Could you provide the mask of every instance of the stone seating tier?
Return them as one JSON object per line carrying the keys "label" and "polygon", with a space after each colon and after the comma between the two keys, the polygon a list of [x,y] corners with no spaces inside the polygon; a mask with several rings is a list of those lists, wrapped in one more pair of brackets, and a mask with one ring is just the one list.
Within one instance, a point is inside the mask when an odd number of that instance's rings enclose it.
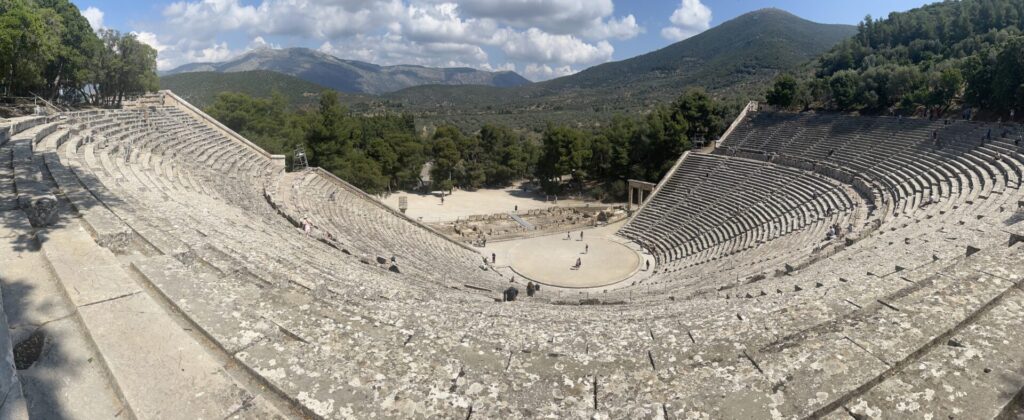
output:
{"label": "stone seating tier", "polygon": [[[35,169],[26,175],[66,197],[95,241],[120,255],[133,272],[213,344],[221,354],[300,413],[315,417],[622,418],[716,418],[902,416],[909,405],[923,416],[947,417],[965,410],[987,419],[1007,415],[1024,384],[1024,354],[1013,344],[1024,315],[1022,244],[1006,247],[1006,233],[1021,195],[1012,185],[1013,158],[1002,171],[992,151],[1008,154],[1014,149],[970,143],[930,151],[925,143],[907,144],[874,134],[896,130],[889,121],[863,122],[836,116],[750,114],[723,143],[738,148],[782,148],[836,130],[846,130],[848,142],[885,142],[892,159],[871,153],[832,153],[832,163],[792,155],[758,160],[723,154],[689,156],[621,233],[645,239],[659,255],[658,272],[636,285],[601,294],[596,300],[621,305],[553,305],[545,301],[494,302],[494,294],[465,286],[499,287],[500,278],[479,270],[471,252],[386,210],[345,186],[311,173],[287,174],[263,156],[175,107],[148,106],[145,110],[93,111],[68,115],[29,149],[31,156],[8,162]],[[151,413],[141,382],[120,381],[145,370],[127,365],[104,334],[95,335],[134,415]],[[181,410],[193,417],[238,413],[246,417],[272,418],[274,410],[245,390],[240,411],[212,412],[214,391]],[[341,251],[340,246],[368,255],[400,253],[400,274]],[[305,216],[338,241],[305,236],[292,222]],[[845,241],[824,242],[824,229],[835,223],[856,225]],[[56,259],[69,235],[55,227],[45,243]],[[63,268],[57,272],[65,286],[83,284]],[[923,201],[937,185],[940,193],[935,203]],[[927,153],[936,164],[912,164]],[[924,401],[918,396],[930,389],[939,397]],[[184,385],[183,396],[201,394]],[[223,376],[210,389],[225,389]],[[863,183],[840,177],[854,173]]]}

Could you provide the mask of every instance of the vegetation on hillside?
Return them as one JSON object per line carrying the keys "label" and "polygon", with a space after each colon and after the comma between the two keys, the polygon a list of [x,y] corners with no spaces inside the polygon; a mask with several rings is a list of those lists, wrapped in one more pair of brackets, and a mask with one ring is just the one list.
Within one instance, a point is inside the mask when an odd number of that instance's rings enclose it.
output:
{"label": "vegetation on hillside", "polygon": [[717,138],[724,129],[728,109],[701,90],[691,90],[670,105],[662,105],[643,117],[615,116],[605,128],[586,130],[562,124],[549,123],[538,140],[533,139],[502,125],[488,124],[474,133],[467,133],[452,125],[443,124],[428,135],[418,135],[412,117],[398,114],[366,116],[349,112],[334,91],[322,91],[317,109],[290,110],[283,95],[275,94],[268,100],[237,93],[222,93],[205,112],[272,153],[290,155],[298,145],[304,145],[311,165],[321,167],[373,194],[419,187],[421,167],[432,161],[430,176],[435,190],[495,188],[508,186],[519,179],[537,179],[546,192],[553,194],[581,192],[584,185],[593,187],[597,198],[622,198],[625,193],[625,181],[631,178],[659,180],[682,153],[701,142]]}
{"label": "vegetation on hillside", "polygon": [[928,110],[943,112],[961,104],[983,109],[1005,118],[1011,109],[1024,110],[1024,0],[963,0],[937,3],[902,13],[892,13],[885,19],[873,19],[869,16],[859,25],[857,35],[828,51],[798,81],[790,76],[778,77],[768,96],[768,103],[785,107],[821,107],[846,111],[922,113]]}
{"label": "vegetation on hillside", "polygon": [[270,98],[276,93],[282,96],[289,107],[317,106],[319,94],[325,87],[289,75],[267,70],[250,71],[226,73],[212,72],[196,72],[176,74],[160,77],[161,88],[171,90],[194,105],[202,108],[212,105],[220,93],[230,92],[239,93],[258,98]]}
{"label": "vegetation on hillside", "polygon": [[[627,179],[656,181],[662,178],[681,155],[692,148],[718,138],[725,129],[728,109],[701,90],[690,90],[670,105],[660,105],[652,112],[640,118],[617,116],[604,128],[587,132],[565,126],[550,125],[543,134],[541,155],[536,165],[535,175],[547,193],[582,192],[585,183],[595,183],[594,198],[624,199]],[[566,176],[571,177],[571,183],[560,182]]]}
{"label": "vegetation on hillside", "polygon": [[465,130],[476,130],[483,124],[502,122],[516,129],[543,131],[549,121],[590,130],[602,128],[615,114],[642,116],[662,104],[671,102],[691,87],[702,88],[715,98],[735,108],[762,95],[775,76],[783,72],[791,72],[856,33],[856,27],[845,25],[828,25],[811,22],[777,9],[764,9],[743,15],[698,35],[656,51],[626,60],[598,65],[577,74],[527,86],[508,89],[474,86],[420,86],[385,95],[394,110],[411,113],[422,121],[437,124],[444,122],[456,124]]}
{"label": "vegetation on hillside", "polygon": [[[346,94],[340,96],[352,112],[367,115],[402,113],[415,115],[417,126],[429,133],[442,125],[456,125],[462,132],[473,133],[488,125],[505,125],[536,140],[550,123],[570,126],[587,131],[603,129],[616,114],[638,118],[662,104],[671,102],[691,87],[701,87],[717,100],[735,109],[760,96],[779,72],[790,72],[857,32],[854,26],[817,24],[776,9],[767,9],[748,13],[691,38],[641,56],[617,62],[602,64],[573,75],[545,82],[510,88],[476,85],[453,86],[433,85],[418,86],[379,96]],[[190,77],[166,76],[162,78],[164,86],[206,106],[219,92],[232,91],[268,98],[269,90],[262,86],[264,79],[240,73],[227,73],[214,76],[206,73]],[[284,93],[292,105],[303,106],[309,104],[305,97]]]}
{"label": "vegetation on hillside", "polygon": [[65,0],[0,0],[0,89],[5,97],[38,95],[51,100],[60,100],[71,103],[86,102],[97,105],[118,106],[125,97],[156,90],[158,86],[156,74],[156,50],[138,40],[134,34],[122,34],[115,30],[103,29],[97,35],[75,5]]}

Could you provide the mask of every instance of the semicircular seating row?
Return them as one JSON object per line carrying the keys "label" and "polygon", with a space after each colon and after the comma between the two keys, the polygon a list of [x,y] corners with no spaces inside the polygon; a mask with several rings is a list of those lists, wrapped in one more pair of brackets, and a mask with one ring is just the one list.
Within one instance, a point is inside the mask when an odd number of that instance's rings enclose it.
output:
{"label": "semicircular seating row", "polygon": [[[132,265],[233,358],[294,403],[321,417],[454,417],[515,418],[556,417],[796,417],[858,414],[859,407],[888,407],[933,388],[940,402],[951,398],[986,402],[983,417],[995,417],[1019,389],[1024,348],[989,345],[1011,339],[1024,321],[1024,295],[1020,288],[1021,246],[997,246],[994,233],[1013,217],[1004,207],[1021,194],[997,178],[971,178],[922,208],[884,203],[873,209],[846,185],[785,165],[723,155],[695,158],[772,185],[786,204],[770,203],[771,189],[751,186],[734,198],[713,197],[713,190],[728,185],[687,186],[723,211],[720,216],[685,214],[671,223],[703,223],[686,230],[664,223],[645,243],[658,243],[662,270],[648,281],[662,282],[629,302],[625,290],[606,294],[626,304],[586,306],[546,304],[528,300],[498,305],[488,296],[420,273],[456,266],[451,272],[457,283],[494,284],[502,280],[471,271],[474,261],[444,263],[396,273],[362,263],[325,242],[302,234],[266,200],[275,194],[347,246],[376,231],[418,229],[387,217],[341,186],[300,173],[288,180],[266,159],[175,108],[162,108],[74,113],[37,139],[31,130],[9,143],[31,147],[100,244],[134,255]],[[874,233],[803,269],[739,285],[733,280],[784,262],[773,254],[805,255],[830,223],[862,222],[891,213]],[[451,260],[461,248],[417,247],[413,241],[372,237],[357,249],[368,253],[399,252],[415,266],[432,258]],[[972,381],[948,391],[909,366],[942,367]],[[647,205],[668,200],[662,211],[682,212],[666,188]],[[744,130],[767,132],[759,114]],[[982,251],[965,258],[962,243],[975,244]],[[977,357],[958,364],[964,347]],[[771,215],[781,216],[776,227],[765,226]],[[332,195],[352,211],[329,204]],[[959,347],[942,345],[954,333]],[[978,191],[1003,191],[980,200]],[[942,412],[936,402],[922,406]]]}
{"label": "semicircular seating row", "polygon": [[[954,256],[968,246],[985,247],[1005,240],[1005,228],[1019,205],[1021,172],[1024,167],[1019,126],[881,117],[850,117],[827,114],[754,113],[741,122],[713,155],[690,155],[620,234],[641,243],[662,263],[657,274],[644,281],[645,290],[656,296],[667,291],[687,295],[723,291],[753,280],[760,283],[741,289],[754,289],[754,295],[796,288],[774,287],[762,280],[820,260],[807,269],[828,272],[822,267],[843,266],[864,273],[888,273]],[[738,207],[728,204],[727,197],[756,193],[746,180],[762,185],[774,185],[760,173],[787,170],[805,177],[828,177],[844,181],[833,191],[849,200],[830,200],[822,206],[835,209],[840,218],[824,218],[824,223],[782,231],[782,235],[760,234],[763,239],[748,241],[747,252],[691,256],[694,245],[682,242],[693,237],[690,232],[724,227],[700,217],[712,211],[729,216]],[[842,227],[854,227],[848,241],[824,242],[827,227],[837,223]],[[791,200],[768,198],[778,207]],[[828,191],[819,187],[817,197],[828,197]],[[766,230],[770,225],[762,224],[755,229]],[[834,277],[848,279],[849,272]]]}

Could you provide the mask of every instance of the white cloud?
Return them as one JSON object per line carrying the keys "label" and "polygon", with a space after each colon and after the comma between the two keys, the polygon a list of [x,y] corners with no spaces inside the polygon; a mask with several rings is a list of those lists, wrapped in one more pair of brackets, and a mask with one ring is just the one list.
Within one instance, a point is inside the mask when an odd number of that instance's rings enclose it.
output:
{"label": "white cloud", "polygon": [[529,64],[524,70],[523,76],[531,80],[545,80],[570,75],[577,72],[569,66],[553,67],[541,64]]}
{"label": "white cloud", "polygon": [[170,47],[160,42],[157,35],[151,32],[142,32],[133,32],[139,41],[148,45],[157,51],[157,66],[158,70],[168,70],[174,67],[177,63],[169,59],[168,58],[165,52]]}
{"label": "white cloud", "polygon": [[158,70],[169,70],[184,64],[200,62],[217,62],[229,59],[245,51],[253,49],[263,39],[258,37],[243,51],[232,50],[226,42],[212,43],[205,43],[182,40],[173,44],[164,43],[156,33],[142,31],[144,32],[133,32],[138,40],[154,48],[158,52],[157,65]]}
{"label": "white cloud", "polygon": [[463,67],[484,68],[489,66],[489,56],[481,47],[469,44],[440,42],[431,42],[425,43],[411,42],[399,35],[389,33],[381,36],[359,36],[337,42],[325,42],[317,50],[344,59],[352,59],[384,65],[412,64],[439,67]]}
{"label": "white cloud", "polygon": [[509,58],[536,63],[552,63],[564,65],[592,64],[611,60],[614,49],[608,41],[601,41],[596,44],[589,44],[571,35],[555,35],[544,32],[536,28],[532,28],[524,32],[511,34],[508,39],[502,46],[502,50]]}
{"label": "white cloud", "polygon": [[220,43],[216,43],[205,48],[190,50],[186,51],[184,55],[188,62],[218,62],[225,61],[237,55],[237,52],[231,50],[226,42],[222,42]]}
{"label": "white cloud", "polygon": [[604,22],[597,22],[581,32],[584,37],[590,39],[606,39],[610,38],[625,39],[630,39],[644,32],[644,28],[640,27],[632,14],[620,19],[609,19]]}
{"label": "white cloud", "polygon": [[246,48],[247,51],[251,50],[270,49],[281,49],[281,45],[267,42],[262,36],[256,36],[250,43]]}
{"label": "white cloud", "polygon": [[681,0],[681,4],[674,12],[669,19],[672,25],[662,29],[661,34],[664,38],[674,41],[679,41],[690,37],[710,28],[710,24],[712,16],[711,10],[699,0]]}
{"label": "white cloud", "polygon": [[178,0],[163,8],[163,22],[145,29],[155,44],[161,45],[159,61],[161,70],[193,61],[210,61],[233,56],[253,49],[289,46],[320,45],[320,50],[342,58],[382,64],[417,64],[431,66],[459,65],[485,69],[532,69],[534,79],[556,77],[586,66],[611,60],[615,50],[610,41],[633,38],[644,31],[633,15],[616,16],[613,0]]}
{"label": "white cloud", "polygon": [[103,11],[95,7],[90,6],[81,12],[82,16],[86,18],[93,30],[96,31],[105,28],[103,24],[104,15]]}

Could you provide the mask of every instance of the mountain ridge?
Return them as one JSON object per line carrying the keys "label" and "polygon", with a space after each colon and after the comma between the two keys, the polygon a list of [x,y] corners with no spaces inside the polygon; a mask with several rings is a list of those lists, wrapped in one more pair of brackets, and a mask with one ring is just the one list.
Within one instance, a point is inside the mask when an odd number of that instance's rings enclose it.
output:
{"label": "mountain ridge", "polygon": [[224,62],[212,63],[189,63],[161,73],[161,77],[171,76],[184,73],[203,72],[229,73],[259,70],[274,71],[343,92],[354,93],[384,94],[410,87],[430,84],[451,85],[482,85],[502,87],[515,87],[532,83],[513,71],[491,72],[464,67],[446,68],[436,68],[417,65],[403,65],[385,66],[353,60],[345,60],[319,51],[297,47],[280,49],[263,48],[250,51],[240,56]]}
{"label": "mountain ridge", "polygon": [[[775,7],[749,12],[687,39],[629,59],[601,64],[572,75],[523,86],[503,89],[475,86],[417,86],[386,94],[382,98],[406,111],[428,116],[437,123],[447,118],[477,121],[497,113],[516,114],[516,119],[531,120],[523,125],[537,127],[555,111],[566,114],[562,121],[571,122],[573,118],[598,124],[613,114],[643,112],[655,106],[673,101],[688,88],[700,87],[717,97],[738,103],[761,97],[776,75],[806,65],[836,44],[856,34],[856,26],[815,23]],[[567,115],[572,110],[576,116]]]}
{"label": "mountain ridge", "polygon": [[548,121],[583,126],[598,126],[617,114],[643,113],[655,106],[670,103],[691,87],[702,87],[715,97],[740,105],[763,96],[771,82],[779,73],[796,71],[838,43],[853,36],[857,30],[855,26],[814,23],[779,9],[761,9],[734,18],[693,37],[632,58],[598,65],[575,74],[537,83],[511,87],[497,87],[482,85],[419,85],[377,95],[350,95],[344,99],[353,111],[373,113],[388,112],[410,113],[427,126],[451,121],[470,133],[489,121],[533,131],[542,130]]}

